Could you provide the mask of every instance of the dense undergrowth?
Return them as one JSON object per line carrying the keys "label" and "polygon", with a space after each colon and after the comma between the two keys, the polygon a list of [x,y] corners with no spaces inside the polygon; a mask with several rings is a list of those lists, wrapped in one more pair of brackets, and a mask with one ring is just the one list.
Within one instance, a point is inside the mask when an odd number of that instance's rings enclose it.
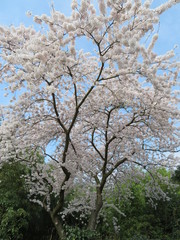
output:
{"label": "dense undergrowth", "polygon": [[[171,178],[169,172],[163,169],[158,170],[161,174],[169,176],[171,182],[177,184],[176,188],[171,188],[165,184],[161,186],[162,190],[168,193],[169,200],[158,199],[152,204],[146,197],[143,185],[139,184],[131,183],[131,191],[134,193],[130,199],[121,199],[119,207],[120,212],[119,212],[112,208],[104,208],[100,215],[96,231],[96,233],[85,229],[86,220],[82,223],[78,214],[73,215],[67,215],[65,221],[65,227],[67,238],[67,240],[91,240],[95,239],[122,240],[146,240],[150,239],[155,240],[180,240],[180,166]],[[39,206],[33,203],[28,201],[28,190],[25,184],[25,180],[22,176],[27,170],[21,164],[13,163],[10,165],[6,164],[1,168],[0,173],[0,239],[7,240],[43,240],[50,239],[54,240],[58,239],[49,215]],[[117,205],[117,196],[115,192],[112,197],[115,205]]]}

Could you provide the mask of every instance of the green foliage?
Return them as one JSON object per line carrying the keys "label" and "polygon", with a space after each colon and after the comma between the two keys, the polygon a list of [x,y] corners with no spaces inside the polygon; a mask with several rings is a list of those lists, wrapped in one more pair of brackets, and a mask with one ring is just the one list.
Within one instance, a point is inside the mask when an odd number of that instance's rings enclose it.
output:
{"label": "green foliage", "polygon": [[[104,214],[100,216],[97,231],[90,231],[85,229],[85,225],[82,224],[80,220],[80,213],[77,213],[73,216],[70,214],[66,216],[66,224],[65,229],[67,236],[67,240],[96,240],[100,239],[107,240],[148,240],[152,239],[163,240],[180,240],[180,194],[180,166],[175,172],[171,180],[173,182],[178,186],[175,189],[171,188],[167,185],[163,183],[160,184],[164,191],[168,192],[170,199],[169,201],[160,200],[156,201],[157,205],[155,209],[147,200],[144,187],[144,182],[132,183],[131,186],[132,197],[128,200],[122,198],[118,206],[117,195],[115,193],[111,195],[111,200],[108,200],[108,203],[114,203],[122,213],[123,213],[127,216],[120,215],[115,209],[108,207],[104,208],[103,212]],[[47,239],[57,240],[58,238],[55,233],[55,230],[49,216],[41,207],[29,202],[27,195],[27,190],[25,184],[25,179],[21,176],[28,171],[25,166],[13,162],[10,164],[4,164],[0,171],[0,239],[7,240],[18,240],[22,239],[31,240],[49,240]],[[67,203],[76,197],[79,192],[79,186],[71,193],[66,198]],[[159,169],[158,173],[170,179],[170,173],[164,169]],[[120,227],[116,232],[113,220],[116,219],[116,225]],[[150,179],[148,175],[145,180],[147,183]],[[123,190],[126,191],[125,185]]]}
{"label": "green foliage", "polygon": [[11,207],[7,209],[7,210],[3,215],[1,220],[0,229],[0,237],[3,239],[18,240],[23,239],[23,233],[27,230],[28,226],[28,214],[24,209],[20,208],[16,210],[15,210]]}
{"label": "green foliage", "polygon": [[26,199],[26,193],[25,182],[23,178],[21,176],[26,173],[25,172],[25,168],[21,165],[19,163],[15,163],[7,164],[6,162],[0,170],[0,203],[1,209],[4,208],[12,206],[17,207],[20,205],[25,205]]}
{"label": "green foliage", "polygon": [[176,183],[180,184],[180,167],[179,165],[174,173],[174,175],[172,177],[172,181]]}
{"label": "green foliage", "polygon": [[16,162],[11,161],[11,163],[4,164],[0,170],[0,239],[2,238],[4,240],[23,239],[30,240],[49,239],[48,235],[52,232],[52,225],[51,220],[48,214],[39,206],[35,204],[30,202],[27,196],[28,192],[25,184],[25,180],[22,176],[29,170],[25,166],[20,164]]}
{"label": "green foliage", "polygon": [[85,229],[80,229],[79,227],[75,226],[74,227],[66,225],[65,228],[66,233],[67,237],[67,240],[98,240],[98,238],[100,237],[100,233],[99,235],[96,231],[92,231]]}
{"label": "green foliage", "polygon": [[[120,211],[126,215],[124,216],[112,208],[105,208],[103,214],[100,219],[98,226],[98,231],[100,232],[103,239],[116,240],[146,240],[150,239],[165,240],[179,240],[180,238],[180,193],[179,195],[180,185],[176,188],[170,188],[167,184],[159,182],[163,191],[167,192],[170,199],[166,200],[161,199],[155,201],[156,207],[152,206],[152,205],[148,200],[146,196],[144,187],[143,182],[139,182],[139,184],[133,182],[131,185],[132,198],[128,199],[122,199],[118,207],[117,202],[116,192],[111,195],[111,202],[119,208]],[[180,168],[178,168],[175,173],[171,180],[170,173],[165,169],[157,169],[158,173],[165,177],[168,177],[171,182],[175,182],[177,185],[180,181],[178,182],[179,177]],[[115,228],[113,222],[113,218],[116,218],[116,223],[119,227],[119,231],[115,233]],[[145,180],[146,182],[150,180],[148,174]]]}
{"label": "green foliage", "polygon": [[25,168],[18,163],[12,163],[10,164],[4,164],[0,170],[0,236],[4,239],[22,239],[23,234],[28,227],[28,221],[29,215],[25,209],[27,201],[26,194],[25,183],[23,178],[20,176],[25,173]]}

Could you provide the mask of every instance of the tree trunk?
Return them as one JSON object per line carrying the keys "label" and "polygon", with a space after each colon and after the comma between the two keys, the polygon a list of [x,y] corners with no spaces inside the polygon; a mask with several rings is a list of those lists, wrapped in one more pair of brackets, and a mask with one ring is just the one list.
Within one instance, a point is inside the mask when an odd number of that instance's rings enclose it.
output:
{"label": "tree trunk", "polygon": [[64,230],[63,227],[62,223],[61,222],[57,216],[55,216],[51,213],[50,215],[53,223],[56,229],[57,233],[59,237],[59,240],[65,240],[66,239],[66,235]]}
{"label": "tree trunk", "polygon": [[103,205],[102,197],[100,189],[98,187],[97,192],[96,201],[95,205],[95,209],[92,210],[89,221],[88,225],[88,229],[91,230],[95,230],[97,221],[98,215]]}
{"label": "tree trunk", "polygon": [[66,238],[66,234],[65,232],[61,221],[58,217],[58,213],[63,209],[64,203],[64,199],[65,189],[64,191],[63,187],[67,181],[68,181],[70,177],[70,173],[68,171],[65,167],[62,167],[63,170],[65,174],[65,178],[62,184],[61,189],[59,196],[59,200],[54,208],[50,213],[51,218],[54,225],[56,229],[57,233],[59,237],[59,240],[65,240]]}

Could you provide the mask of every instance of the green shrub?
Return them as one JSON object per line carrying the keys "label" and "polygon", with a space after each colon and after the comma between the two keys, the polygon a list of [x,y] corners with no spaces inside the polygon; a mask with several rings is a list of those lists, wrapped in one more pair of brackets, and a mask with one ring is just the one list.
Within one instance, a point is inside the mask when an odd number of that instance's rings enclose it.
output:
{"label": "green shrub", "polygon": [[23,232],[27,229],[28,225],[28,215],[26,211],[24,209],[20,208],[16,211],[11,206],[3,215],[1,220],[0,229],[0,237],[5,240],[9,240],[7,239],[14,240],[19,240],[23,239]]}
{"label": "green shrub", "polygon": [[67,237],[67,240],[99,240],[97,239],[101,236],[95,231],[91,231],[86,229],[80,229],[79,227],[75,226],[76,227],[68,226],[66,224],[65,228]]}

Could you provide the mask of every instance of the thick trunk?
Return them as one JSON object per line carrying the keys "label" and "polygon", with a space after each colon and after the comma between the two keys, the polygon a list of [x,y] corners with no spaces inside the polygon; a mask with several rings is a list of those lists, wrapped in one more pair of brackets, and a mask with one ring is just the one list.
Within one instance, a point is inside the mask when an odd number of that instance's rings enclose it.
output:
{"label": "thick trunk", "polygon": [[62,167],[62,171],[63,170],[65,174],[65,178],[62,184],[61,189],[59,196],[59,200],[54,208],[50,213],[51,218],[56,230],[59,237],[59,240],[64,240],[66,239],[66,235],[64,230],[63,227],[61,220],[58,217],[58,213],[62,211],[64,204],[64,199],[65,191],[66,190],[62,189],[65,184],[69,179],[70,178],[70,174],[66,168],[64,167]]}
{"label": "thick trunk", "polygon": [[65,240],[66,239],[66,235],[64,230],[63,227],[62,223],[61,222],[58,217],[53,215],[54,214],[50,214],[51,216],[52,221],[56,229],[57,233],[59,237],[59,240]]}
{"label": "thick trunk", "polygon": [[89,221],[88,225],[88,229],[91,230],[95,230],[97,221],[98,215],[103,205],[102,197],[101,192],[98,188],[97,193],[95,207],[96,208],[92,210]]}

